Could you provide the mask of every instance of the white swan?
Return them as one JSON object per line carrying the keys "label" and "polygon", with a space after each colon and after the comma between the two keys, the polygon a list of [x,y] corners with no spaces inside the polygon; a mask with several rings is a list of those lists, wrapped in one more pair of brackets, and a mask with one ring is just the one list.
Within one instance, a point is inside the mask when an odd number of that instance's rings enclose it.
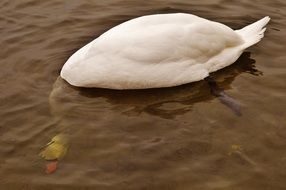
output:
{"label": "white swan", "polygon": [[94,87],[116,89],[136,89],[166,87],[170,87],[201,80],[205,78],[211,73],[234,63],[246,48],[257,43],[263,37],[265,30],[265,25],[269,22],[270,18],[266,17],[240,30],[234,30],[220,23],[207,20],[194,15],[181,13],[174,14],[162,14],[139,17],[126,22],[115,27],[106,32],[99,37],[82,48],[70,57],[61,70],[61,77],[72,85],[82,87]]}

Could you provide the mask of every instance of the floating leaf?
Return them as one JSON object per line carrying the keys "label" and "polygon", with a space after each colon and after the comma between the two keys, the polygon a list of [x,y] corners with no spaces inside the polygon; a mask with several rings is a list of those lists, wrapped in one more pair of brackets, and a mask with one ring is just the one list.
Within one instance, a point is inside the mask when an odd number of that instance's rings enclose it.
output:
{"label": "floating leaf", "polygon": [[44,148],[45,149],[41,151],[39,155],[46,160],[58,160],[62,158],[63,158],[67,151],[68,146],[68,142],[66,136],[59,134],[60,135],[56,135]]}
{"label": "floating leaf", "polygon": [[242,149],[241,145],[233,144],[232,146],[231,144],[231,149],[235,151],[242,151]]}
{"label": "floating leaf", "polygon": [[241,146],[241,145],[236,144],[232,144],[230,148],[230,150],[228,154],[228,155],[232,155],[234,153],[241,153],[243,150]]}
{"label": "floating leaf", "polygon": [[57,168],[58,161],[53,161],[49,163],[46,165],[46,172],[47,174],[51,174],[55,172]]}

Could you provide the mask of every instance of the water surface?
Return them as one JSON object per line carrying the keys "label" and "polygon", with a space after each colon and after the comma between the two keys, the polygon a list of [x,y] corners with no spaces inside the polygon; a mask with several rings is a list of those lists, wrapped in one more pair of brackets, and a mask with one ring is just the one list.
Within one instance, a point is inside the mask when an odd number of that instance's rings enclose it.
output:
{"label": "water surface", "polygon": [[[285,52],[286,2],[281,0],[250,1],[246,0],[237,1],[215,0],[210,1],[164,0],[142,1],[120,0],[99,1],[93,0],[51,0],[47,1],[31,0],[1,0],[0,5],[0,42],[1,46],[0,57],[0,187],[5,190],[32,189],[121,189],[188,190],[193,189],[216,190],[274,190],[286,189],[286,128],[285,124],[286,92],[286,57]],[[215,97],[211,95],[207,84],[203,81],[172,88],[147,90],[123,91],[116,91],[100,89],[81,89],[72,87],[58,77],[61,68],[69,56],[84,45],[112,27],[125,21],[142,15],[181,12],[190,13],[226,24],[234,29],[238,29],[269,14],[272,19],[264,38],[258,45],[250,48],[231,66],[213,74],[220,87],[242,104],[241,110],[242,116],[238,117]],[[45,161],[38,156],[41,147],[57,134],[67,134],[70,140],[69,149],[56,172],[50,175],[45,174]]]}

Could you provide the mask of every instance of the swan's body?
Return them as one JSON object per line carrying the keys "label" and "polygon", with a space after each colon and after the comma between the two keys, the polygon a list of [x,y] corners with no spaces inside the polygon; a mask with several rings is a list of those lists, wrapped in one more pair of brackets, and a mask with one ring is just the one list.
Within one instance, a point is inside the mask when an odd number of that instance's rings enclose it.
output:
{"label": "swan's body", "polygon": [[225,25],[207,20],[190,14],[176,13],[178,14],[166,14],[145,16],[137,18],[116,26],[82,48],[69,58],[65,64],[61,72],[61,77],[74,86],[87,87],[95,87],[115,89],[136,89],[166,87],[170,87],[201,80],[205,78],[211,73],[234,63],[246,48],[260,41],[263,36],[265,30],[264,26],[269,22],[270,18],[266,17],[257,22],[242,29],[235,31]]}

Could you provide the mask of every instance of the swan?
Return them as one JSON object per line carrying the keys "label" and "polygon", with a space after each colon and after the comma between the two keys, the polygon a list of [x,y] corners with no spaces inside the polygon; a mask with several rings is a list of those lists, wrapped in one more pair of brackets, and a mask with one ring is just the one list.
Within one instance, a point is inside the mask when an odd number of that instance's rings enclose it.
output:
{"label": "swan", "polygon": [[[245,49],[257,43],[263,38],[266,25],[271,18],[267,16],[258,21],[239,30],[234,30],[223,24],[205,19],[191,14],[181,13],[173,13],[171,14],[163,14],[149,15],[136,18],[123,23],[109,30],[91,42],[86,45],[71,56],[64,65],[61,71],[60,76],[70,84],[79,87],[90,87],[114,89],[120,90],[127,89],[139,89],[169,87],[180,85],[201,80],[208,78],[209,74],[230,65],[236,61]],[[222,95],[215,88],[213,92],[217,92],[216,96]],[[209,84],[214,84],[214,80],[208,80]],[[214,88],[216,85],[210,85]]]}

